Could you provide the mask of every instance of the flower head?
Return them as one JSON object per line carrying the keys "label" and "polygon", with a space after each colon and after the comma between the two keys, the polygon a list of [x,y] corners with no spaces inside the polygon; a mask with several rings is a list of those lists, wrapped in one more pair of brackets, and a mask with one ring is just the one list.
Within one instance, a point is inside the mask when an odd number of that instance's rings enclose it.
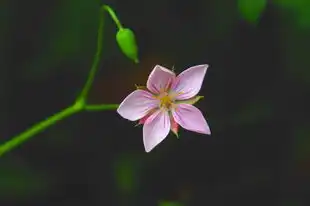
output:
{"label": "flower head", "polygon": [[177,135],[179,125],[185,129],[199,133],[206,134],[211,134],[210,129],[200,110],[192,105],[197,102],[202,97],[197,95],[201,88],[208,66],[209,65],[199,65],[191,67],[181,73],[177,76],[173,71],[159,65],[156,65],[148,78],[146,87],[137,87],[137,89],[126,97],[120,105],[117,111],[122,117],[131,121],[135,121],[139,120],[139,124],[143,124],[143,139],[145,151],[149,152],[167,137],[170,131]]}

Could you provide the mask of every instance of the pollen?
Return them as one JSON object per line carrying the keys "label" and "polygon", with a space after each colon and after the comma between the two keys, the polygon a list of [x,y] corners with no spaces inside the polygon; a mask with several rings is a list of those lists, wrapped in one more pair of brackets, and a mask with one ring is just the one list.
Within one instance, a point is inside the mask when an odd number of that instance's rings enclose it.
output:
{"label": "pollen", "polygon": [[164,92],[162,93],[156,97],[159,101],[160,102],[159,105],[160,108],[167,109],[169,110],[173,104],[174,103],[172,98],[171,97],[167,92]]}
{"label": "pollen", "polygon": [[160,99],[160,107],[170,108],[170,107],[172,103],[172,101],[168,95],[163,97]]}

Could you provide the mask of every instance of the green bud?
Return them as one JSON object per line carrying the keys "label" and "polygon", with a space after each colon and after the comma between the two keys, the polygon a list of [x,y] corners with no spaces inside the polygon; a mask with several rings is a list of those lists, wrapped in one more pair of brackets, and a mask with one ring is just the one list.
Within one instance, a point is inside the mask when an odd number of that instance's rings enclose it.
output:
{"label": "green bud", "polygon": [[119,29],[116,35],[116,39],[119,46],[121,50],[127,57],[131,59],[136,63],[137,63],[139,62],[138,57],[138,50],[134,33],[133,32],[133,31],[127,28],[121,28],[123,29]]}

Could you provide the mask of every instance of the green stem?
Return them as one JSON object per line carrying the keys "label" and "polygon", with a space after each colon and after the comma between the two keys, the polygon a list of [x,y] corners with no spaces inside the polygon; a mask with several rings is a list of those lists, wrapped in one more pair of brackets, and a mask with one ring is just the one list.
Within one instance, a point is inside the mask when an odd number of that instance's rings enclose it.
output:
{"label": "green stem", "polygon": [[97,50],[94,58],[93,63],[86,82],[78,99],[78,100],[87,99],[87,96],[89,92],[91,86],[94,80],[95,75],[97,70],[98,70],[100,59],[102,52],[103,33],[104,21],[104,12],[107,11],[117,26],[119,30],[123,28],[114,11],[109,6],[105,5],[103,5],[100,10],[99,26],[98,30],[97,39]]}
{"label": "green stem", "polygon": [[82,110],[82,107],[79,107],[75,105],[73,105],[53,115],[31,127],[22,133],[14,137],[0,146],[0,156],[18,146],[33,136],[44,130],[50,126],[61,120],[74,114]]}
{"label": "green stem", "polygon": [[123,27],[116,15],[112,8],[106,5],[103,5],[101,8],[102,12],[105,11],[107,11],[111,17],[113,21],[114,21],[117,26],[119,30],[123,29]]}
{"label": "green stem", "polygon": [[119,106],[115,104],[101,105],[86,105],[86,99],[95,76],[95,74],[98,68],[101,55],[102,51],[103,31],[104,21],[104,11],[107,11],[110,15],[119,29],[123,28],[121,24],[115,14],[113,10],[107,5],[103,5],[100,10],[100,15],[98,32],[97,43],[97,49],[92,66],[87,79],[85,86],[84,86],[80,95],[75,102],[75,104],[59,112],[36,124],[25,131],[9,140],[0,146],[0,157],[7,152],[18,146],[35,135],[61,120],[74,114],[84,110],[87,111],[93,111],[114,110]]}
{"label": "green stem", "polygon": [[98,105],[86,105],[85,108],[86,111],[98,111],[111,110],[115,110],[117,109],[119,105],[117,104],[102,104]]}

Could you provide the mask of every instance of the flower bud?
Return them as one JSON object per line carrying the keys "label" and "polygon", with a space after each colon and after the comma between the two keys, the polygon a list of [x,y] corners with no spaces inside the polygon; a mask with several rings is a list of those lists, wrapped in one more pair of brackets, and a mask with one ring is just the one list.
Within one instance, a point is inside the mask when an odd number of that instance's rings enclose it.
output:
{"label": "flower bud", "polygon": [[133,31],[127,28],[121,28],[123,29],[119,29],[116,35],[116,39],[119,46],[121,50],[127,57],[131,59],[136,63],[137,63],[139,62],[138,57],[138,50],[134,33],[133,32]]}

